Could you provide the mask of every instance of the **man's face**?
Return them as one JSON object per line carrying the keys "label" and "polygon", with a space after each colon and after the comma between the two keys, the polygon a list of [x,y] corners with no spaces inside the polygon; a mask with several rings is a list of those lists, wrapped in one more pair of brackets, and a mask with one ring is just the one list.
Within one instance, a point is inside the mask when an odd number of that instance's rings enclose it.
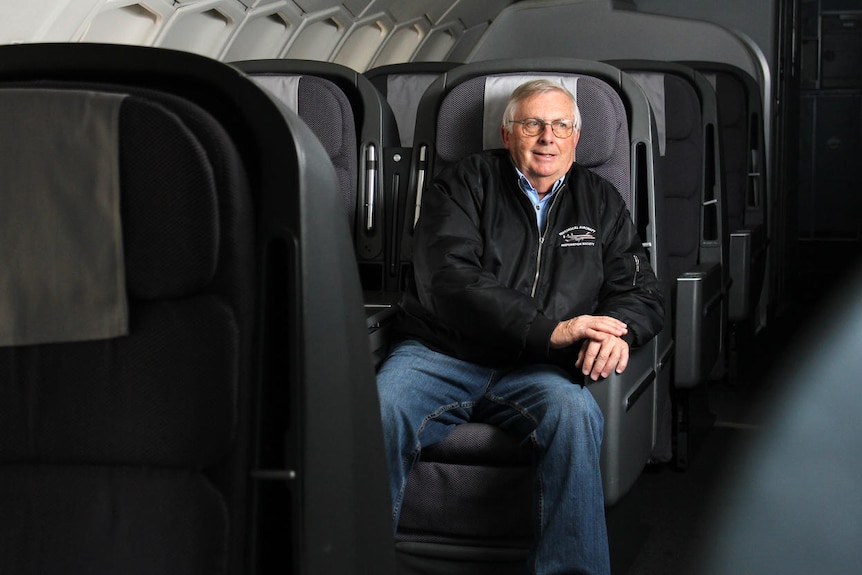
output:
{"label": "man's face", "polygon": [[[557,137],[548,123],[537,136],[525,136],[520,123],[514,123],[502,128],[502,138],[504,146],[510,153],[515,164],[540,193],[546,193],[552,184],[567,172],[574,160],[574,151],[579,138],[579,131],[574,131],[572,135],[566,138]],[[523,102],[516,111],[514,119],[537,118],[548,122],[560,119],[574,120],[574,111],[570,100],[564,92],[555,91],[534,95]]]}

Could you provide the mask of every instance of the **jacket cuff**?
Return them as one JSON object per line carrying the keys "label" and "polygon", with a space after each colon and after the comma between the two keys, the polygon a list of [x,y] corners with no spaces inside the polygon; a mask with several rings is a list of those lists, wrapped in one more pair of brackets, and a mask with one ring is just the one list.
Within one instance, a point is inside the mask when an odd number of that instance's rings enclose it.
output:
{"label": "jacket cuff", "polygon": [[534,319],[527,334],[526,343],[526,349],[529,354],[547,358],[550,352],[550,340],[551,336],[558,323],[538,313]]}
{"label": "jacket cuff", "polygon": [[636,343],[638,338],[634,332],[629,328],[626,334],[625,334],[620,338],[627,343],[630,349],[633,349],[637,347]]}

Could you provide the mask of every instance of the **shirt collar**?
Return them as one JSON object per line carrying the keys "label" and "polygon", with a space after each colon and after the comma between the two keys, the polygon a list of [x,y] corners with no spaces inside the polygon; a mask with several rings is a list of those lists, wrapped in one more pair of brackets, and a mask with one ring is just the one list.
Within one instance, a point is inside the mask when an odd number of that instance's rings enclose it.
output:
{"label": "shirt collar", "polygon": [[[518,175],[521,188],[526,194],[538,202],[538,192],[518,167],[515,165],[515,169]],[[556,181],[552,187],[551,191],[541,200],[543,202],[553,196],[558,191],[564,180],[566,175],[564,174],[561,178]]]}

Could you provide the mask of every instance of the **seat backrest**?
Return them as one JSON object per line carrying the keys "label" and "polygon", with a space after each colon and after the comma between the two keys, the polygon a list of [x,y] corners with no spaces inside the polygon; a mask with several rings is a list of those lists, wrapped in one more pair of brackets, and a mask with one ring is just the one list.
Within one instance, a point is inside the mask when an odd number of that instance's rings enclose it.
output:
{"label": "seat backrest", "polygon": [[769,283],[768,259],[770,227],[768,213],[766,150],[763,104],[759,87],[753,77],[740,68],[724,63],[693,61],[683,63],[699,71],[713,86],[716,93],[724,179],[727,196],[727,221],[730,234],[746,234],[751,240],[746,256],[749,272],[742,280],[735,278],[735,283],[744,283],[746,296],[732,299],[731,317],[738,320],[753,319],[753,326],[765,324],[766,318],[765,307],[768,303],[770,289],[764,289]]}
{"label": "seat backrest", "polygon": [[655,94],[655,98],[651,100],[654,110],[662,110],[661,121],[657,121],[660,143],[659,175],[665,202],[665,218],[668,264],[671,277],[678,277],[698,263],[704,233],[702,211],[704,195],[703,176],[703,128],[701,111],[695,90],[681,78],[657,72],[627,70],[647,91],[648,96]]}
{"label": "seat backrest", "polygon": [[[9,185],[0,192],[3,333],[0,348],[0,572],[241,574],[266,561],[290,572],[394,572],[385,475],[353,470],[357,458],[383,469],[382,449],[363,450],[332,439],[359,435],[354,407],[376,412],[376,396],[357,391],[357,384],[373,390],[373,374],[366,349],[360,289],[346,233],[318,234],[321,221],[337,231],[339,226],[316,213],[338,204],[334,171],[305,124],[232,68],[193,54],[130,46],[44,44],[0,47],[0,138]],[[360,432],[381,443],[380,429],[371,425]],[[314,361],[322,349],[338,349],[324,362]],[[325,463],[315,457],[322,444],[328,446]],[[342,523],[344,512],[363,515],[346,523]],[[321,550],[330,546],[343,550],[338,556]]]}
{"label": "seat backrest", "polygon": [[717,123],[717,107],[714,91],[708,81],[694,70],[681,64],[647,60],[613,60],[608,62],[625,71],[642,87],[653,107],[659,141],[660,155],[657,163],[665,210],[663,224],[670,276],[676,280],[669,301],[674,319],[675,353],[674,383],[676,387],[699,385],[715,369],[722,369],[727,329],[727,293],[729,282],[728,236]]}
{"label": "seat backrest", "polygon": [[384,150],[398,144],[397,124],[391,108],[367,78],[346,66],[328,62],[277,59],[234,62],[234,66],[263,86],[304,120],[324,145],[339,175],[346,209],[352,229],[364,289],[369,292],[385,291],[396,281],[390,268],[395,267],[388,246],[390,218],[386,210],[389,187],[384,159]]}
{"label": "seat backrest", "polygon": [[[412,252],[412,230],[419,213],[422,195],[435,174],[464,155],[500,145],[499,129],[506,100],[518,81],[533,77],[558,78],[573,88],[584,121],[575,159],[612,183],[623,197],[634,219],[663,292],[670,295],[673,277],[668,274],[665,241],[660,236],[664,197],[656,192],[657,179],[655,168],[658,149],[651,107],[643,91],[631,78],[612,66],[598,62],[567,58],[528,58],[473,63],[462,65],[442,74],[425,92],[418,107],[412,161],[410,192],[401,242],[403,257],[409,260]],[[663,365],[673,346],[668,329],[657,337],[657,346],[662,350],[656,360],[656,367]]]}
{"label": "seat backrest", "polygon": [[251,76],[254,81],[271,92],[306,123],[324,147],[330,160],[335,168],[345,209],[345,216],[352,230],[355,224],[357,193],[357,177],[359,166],[358,130],[352,107],[346,95],[337,85],[325,78],[298,73],[294,75],[278,74],[260,74]]}
{"label": "seat backrest", "polygon": [[427,87],[442,73],[450,70],[459,64],[450,62],[406,62],[381,66],[367,70],[364,74],[384,96],[389,103],[395,115],[399,131],[401,146],[408,148],[412,147],[417,108],[422,95]]}
{"label": "seat backrest", "polygon": [[556,72],[542,73],[537,71],[487,75],[464,80],[451,88],[441,101],[436,117],[437,121],[433,159],[433,175],[467,155],[485,149],[501,147],[500,128],[503,113],[508,97],[516,86],[532,78],[549,77],[563,83],[576,96],[582,117],[586,118],[576,152],[576,161],[601,175],[615,185],[628,206],[632,206],[629,126],[625,109],[620,96],[603,80],[589,75]]}
{"label": "seat backrest", "polygon": [[718,123],[721,134],[721,146],[724,169],[723,173],[727,192],[727,213],[729,229],[733,231],[766,223],[766,179],[763,116],[760,92],[755,80],[744,70],[728,64],[700,61],[681,62],[697,70],[707,78],[715,89],[718,109]]}
{"label": "seat backrest", "polygon": [[[664,278],[662,246],[652,238],[656,197],[652,193],[652,132],[649,106],[640,90],[630,78],[620,76],[620,71],[601,63],[572,59],[544,58],[539,60],[517,59],[501,62],[481,62],[460,66],[444,74],[427,89],[418,109],[415,132],[410,203],[415,211],[406,215],[411,225],[405,227],[403,247],[408,258],[410,253],[412,225],[418,216],[422,193],[439,171],[464,156],[491,147],[501,147],[499,128],[505,103],[512,89],[521,81],[535,77],[557,78],[566,83],[576,97],[585,120],[575,159],[614,184],[634,216],[640,215],[641,234],[651,251],[656,253],[657,275],[661,282]],[[646,107],[630,113],[617,90],[634,90],[637,94],[635,107]],[[639,154],[650,157],[644,163],[633,160]],[[640,181],[641,198],[632,184]],[[494,79],[486,83],[485,75]]]}
{"label": "seat backrest", "polygon": [[640,84],[650,101],[655,113],[660,152],[658,163],[662,194],[665,198],[667,252],[671,277],[679,277],[700,262],[719,262],[727,269],[727,241],[726,194],[722,170],[723,161],[719,139],[716,95],[707,79],[691,68],[681,64],[646,60],[614,60],[609,63],[623,70]]}

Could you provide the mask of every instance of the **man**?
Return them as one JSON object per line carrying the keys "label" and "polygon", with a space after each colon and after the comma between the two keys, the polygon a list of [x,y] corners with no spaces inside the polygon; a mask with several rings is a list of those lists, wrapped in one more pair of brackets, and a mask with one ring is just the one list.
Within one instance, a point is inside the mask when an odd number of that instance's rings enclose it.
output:
{"label": "man", "polygon": [[377,374],[396,523],[408,474],[421,448],[443,440],[454,425],[474,418],[500,426],[534,444],[542,455],[537,463],[536,502],[537,539],[529,560],[533,573],[610,573],[599,461],[604,418],[584,383],[626,370],[630,347],[647,343],[662,327],[663,301],[623,199],[611,184],[573,162],[582,121],[573,95],[560,85],[543,79],[524,83],[513,92],[500,128],[505,149],[473,154],[440,174],[424,197],[414,241],[415,285],[405,293],[400,309],[398,330],[400,338]]}

